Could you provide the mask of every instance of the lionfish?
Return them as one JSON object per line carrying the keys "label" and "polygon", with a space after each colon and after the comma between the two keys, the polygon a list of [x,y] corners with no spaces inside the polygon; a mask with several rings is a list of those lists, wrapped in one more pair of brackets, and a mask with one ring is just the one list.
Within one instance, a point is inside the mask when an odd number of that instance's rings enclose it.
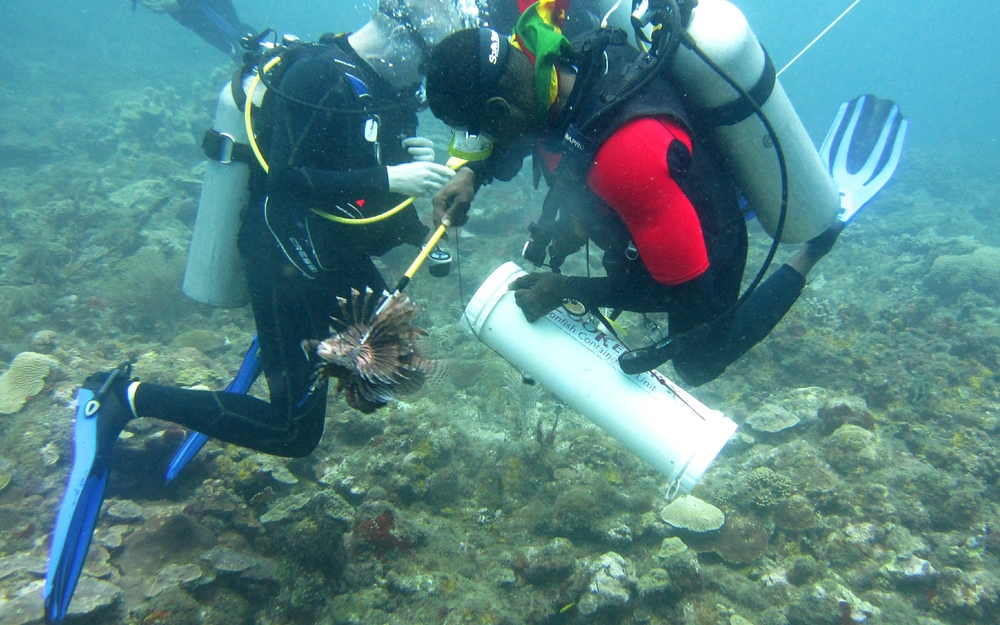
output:
{"label": "lionfish", "polygon": [[398,294],[391,296],[385,291],[374,305],[370,305],[373,291],[367,287],[364,296],[356,289],[351,289],[351,303],[341,296],[337,298],[341,311],[341,318],[332,318],[335,323],[345,328],[341,333],[330,327],[332,335],[323,341],[307,340],[302,343],[305,353],[315,352],[321,361],[318,367],[319,375],[338,378],[337,393],[343,391],[348,406],[369,414],[397,396],[418,391],[434,369],[434,362],[419,356],[415,343],[428,332],[412,323],[420,310],[406,295]]}

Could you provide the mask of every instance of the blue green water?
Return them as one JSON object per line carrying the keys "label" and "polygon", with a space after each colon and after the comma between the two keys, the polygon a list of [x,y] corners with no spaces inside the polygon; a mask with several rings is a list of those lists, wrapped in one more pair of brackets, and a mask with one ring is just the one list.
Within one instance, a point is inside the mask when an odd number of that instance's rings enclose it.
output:
{"label": "blue green water", "polygon": [[[408,291],[421,307],[430,356],[444,361],[449,378],[370,416],[332,398],[323,443],[308,459],[285,461],[212,442],[174,486],[162,486],[163,469],[185,433],[165,421],[136,420],[122,438],[82,595],[92,599],[90,623],[570,623],[722,625],[975,623],[1000,621],[1000,330],[1000,187],[996,168],[1000,61],[995,49],[1000,5],[982,0],[943,4],[922,0],[864,0],[781,78],[813,140],[821,140],[840,103],[866,91],[898,102],[910,121],[907,147],[895,179],[852,224],[814,273],[800,300],[770,337],[695,396],[742,426],[693,494],[726,513],[726,527],[703,535],[669,525],[664,478],[584,418],[520,375],[458,326],[461,304],[497,265],[516,258],[542,202],[527,176],[482,190],[472,221],[455,243],[463,269],[440,281],[419,273]],[[0,371],[21,351],[41,352],[56,362],[38,393],[0,422],[0,623],[38,623],[40,578],[53,517],[70,464],[72,395],[85,376],[130,358],[145,381],[221,389],[236,370],[255,328],[250,310],[213,310],[185,299],[179,288],[204,162],[197,145],[215,107],[215,95],[236,68],[226,57],[163,15],[121,3],[0,1],[5,38],[0,57]],[[779,68],[850,4],[846,1],[744,0],[738,3]],[[335,2],[235,0],[243,21],[310,38],[363,25],[370,8]],[[390,283],[409,265],[410,251],[402,249],[383,260]],[[638,315],[624,316],[629,342],[641,344],[646,330]],[[753,227],[752,269],[769,242]],[[420,120],[437,140],[446,138],[426,113]],[[767,431],[778,417],[797,424],[779,432]]]}

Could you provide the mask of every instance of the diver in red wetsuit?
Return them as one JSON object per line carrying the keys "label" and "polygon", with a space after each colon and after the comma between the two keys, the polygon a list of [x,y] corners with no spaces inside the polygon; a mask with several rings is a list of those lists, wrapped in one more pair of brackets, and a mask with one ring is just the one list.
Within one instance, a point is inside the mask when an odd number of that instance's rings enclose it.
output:
{"label": "diver in red wetsuit", "polygon": [[[624,43],[608,42],[603,53],[587,57],[562,46],[554,62],[551,83],[539,79],[538,60],[490,29],[472,29],[450,35],[435,50],[428,65],[427,96],[433,113],[452,127],[492,139],[492,154],[461,169],[434,200],[437,219],[448,212],[452,223],[462,223],[478,186],[496,179],[509,180],[519,171],[524,157],[531,153],[536,173],[545,177],[550,189],[543,206],[543,219],[532,225],[532,235],[543,251],[526,249],[528,259],[540,265],[548,252],[553,273],[534,273],[513,282],[517,302],[530,322],[572,298],[592,309],[604,307],[642,312],[668,312],[672,337],[715,322],[672,361],[684,381],[695,386],[711,380],[769,333],[799,296],[811,266],[829,251],[843,226],[838,222],[776,271],[735,312],[730,310],[739,295],[747,253],[747,231],[737,191],[667,79],[656,78],[624,104],[602,114],[605,98],[637,51]],[[603,264],[608,277],[568,277],[557,272],[563,257],[580,249],[589,239],[604,251]]]}

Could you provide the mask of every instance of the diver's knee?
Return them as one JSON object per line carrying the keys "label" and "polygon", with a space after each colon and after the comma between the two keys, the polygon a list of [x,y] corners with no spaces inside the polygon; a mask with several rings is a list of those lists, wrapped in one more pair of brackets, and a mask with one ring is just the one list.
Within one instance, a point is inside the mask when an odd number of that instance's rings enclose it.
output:
{"label": "diver's knee", "polygon": [[321,430],[318,435],[299,436],[288,445],[286,447],[284,456],[290,458],[303,458],[308,456],[318,447],[322,434]]}

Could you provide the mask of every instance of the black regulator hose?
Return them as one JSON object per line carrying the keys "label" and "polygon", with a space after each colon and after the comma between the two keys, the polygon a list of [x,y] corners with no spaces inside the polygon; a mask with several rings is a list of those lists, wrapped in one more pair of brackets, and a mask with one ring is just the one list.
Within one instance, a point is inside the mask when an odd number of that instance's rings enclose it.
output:
{"label": "black regulator hose", "polygon": [[781,200],[779,216],[773,241],[764,262],[751,283],[737,301],[712,321],[700,325],[682,334],[671,336],[650,346],[629,351],[619,356],[619,365],[624,373],[632,375],[648,371],[659,366],[707,338],[717,327],[731,316],[746,302],[763,279],[772,262],[780,243],[787,215],[788,197],[788,178],[785,156],[775,130],[759,105],[750,94],[699,48],[694,40],[685,30],[681,32],[682,43],[693,52],[725,81],[749,104],[763,124],[774,147],[779,167],[781,186]]}
{"label": "black regulator hose", "polygon": [[585,134],[597,126],[603,118],[629,99],[656,78],[662,75],[666,64],[672,61],[685,33],[682,23],[680,10],[676,0],[665,0],[670,12],[670,22],[660,27],[664,32],[657,40],[656,46],[660,49],[643,53],[624,70],[622,78],[616,86],[614,91],[606,96],[607,104],[589,119],[580,130]]}

